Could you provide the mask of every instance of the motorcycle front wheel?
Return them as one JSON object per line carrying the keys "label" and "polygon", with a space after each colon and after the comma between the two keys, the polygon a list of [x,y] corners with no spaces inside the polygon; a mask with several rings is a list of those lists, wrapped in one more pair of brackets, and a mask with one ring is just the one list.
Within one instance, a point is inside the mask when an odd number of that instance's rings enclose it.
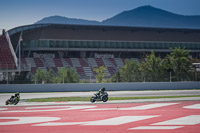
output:
{"label": "motorcycle front wheel", "polygon": [[17,105],[19,101],[15,101],[14,104],[15,105]]}
{"label": "motorcycle front wheel", "polygon": [[9,100],[10,99],[6,100],[5,105],[8,105],[9,104]]}
{"label": "motorcycle front wheel", "polygon": [[102,99],[103,102],[107,102],[108,98],[107,96],[103,96]]}

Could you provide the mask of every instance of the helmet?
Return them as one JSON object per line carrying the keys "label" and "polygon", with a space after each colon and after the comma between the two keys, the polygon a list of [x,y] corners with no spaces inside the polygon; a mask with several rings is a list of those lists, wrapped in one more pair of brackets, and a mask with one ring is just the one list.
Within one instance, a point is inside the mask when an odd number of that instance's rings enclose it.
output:
{"label": "helmet", "polygon": [[19,95],[19,92],[18,92],[14,94],[17,95],[15,96]]}
{"label": "helmet", "polygon": [[101,91],[105,91],[105,87],[103,87],[102,86]]}

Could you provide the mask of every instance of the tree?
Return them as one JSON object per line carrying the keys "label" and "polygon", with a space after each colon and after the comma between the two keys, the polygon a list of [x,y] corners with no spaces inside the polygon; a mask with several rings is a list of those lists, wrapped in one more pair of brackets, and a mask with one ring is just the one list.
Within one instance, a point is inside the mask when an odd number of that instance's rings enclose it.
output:
{"label": "tree", "polygon": [[38,83],[44,83],[42,82],[47,83],[52,83],[53,81],[54,76],[53,73],[52,69],[48,70],[50,71],[37,69],[35,74],[34,78],[37,82]]}
{"label": "tree", "polygon": [[145,61],[142,61],[140,65],[140,69],[143,73],[143,75],[145,79],[145,81],[160,81],[161,79],[160,77],[162,76],[163,72],[162,59],[160,57],[156,57],[153,51],[152,50],[151,54],[146,56],[144,60]]}
{"label": "tree", "polygon": [[125,60],[125,65],[122,67],[121,68],[119,71],[120,76],[120,80],[123,82],[137,82],[141,80],[141,77],[139,69],[139,65],[136,61],[132,60]]}
{"label": "tree", "polygon": [[96,76],[96,82],[99,83],[107,82],[106,78],[105,80],[106,72],[105,74],[106,67],[104,66],[102,66],[98,68],[94,68],[93,70],[96,74],[95,78]]}
{"label": "tree", "polygon": [[64,72],[64,68],[58,68],[57,76],[54,77],[54,81],[52,82],[57,83],[64,83],[65,76],[66,74]]}
{"label": "tree", "polygon": [[119,70],[121,69],[117,70],[113,76],[111,78],[111,82],[122,82]]}
{"label": "tree", "polygon": [[186,79],[187,78],[188,78],[190,67],[192,63],[190,60],[189,56],[189,52],[183,49],[177,48],[173,49],[172,51],[169,55],[168,54],[164,61],[165,68],[168,72],[172,72],[176,78],[177,81],[181,81]]}
{"label": "tree", "polygon": [[77,73],[74,69],[70,68],[65,68],[64,73],[66,74],[65,77],[65,82],[68,83],[78,83],[79,81],[79,77]]}
{"label": "tree", "polygon": [[58,71],[58,76],[55,77],[54,80],[55,83],[75,83],[79,82],[79,77],[76,71],[71,68],[59,68]]}
{"label": "tree", "polygon": [[52,69],[49,69],[49,71],[44,71],[46,72],[45,75],[45,83],[53,83],[54,76],[53,71]]}
{"label": "tree", "polygon": [[136,61],[130,60],[125,60],[125,65],[120,68],[113,76],[111,80],[113,82],[136,82],[141,81],[141,77],[142,78],[140,73],[139,70],[139,65]]}

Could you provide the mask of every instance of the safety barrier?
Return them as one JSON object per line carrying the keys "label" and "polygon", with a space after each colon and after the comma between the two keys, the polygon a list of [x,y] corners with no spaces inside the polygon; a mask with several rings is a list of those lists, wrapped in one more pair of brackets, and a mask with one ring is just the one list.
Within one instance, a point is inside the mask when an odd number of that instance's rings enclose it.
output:
{"label": "safety barrier", "polygon": [[200,89],[200,82],[146,82],[144,83],[79,83],[59,84],[16,84],[4,85],[0,85],[0,93],[6,93],[13,92],[11,93],[18,92],[73,92],[92,91],[96,91],[102,87],[104,86],[108,91],[119,91],[138,90],[168,90],[187,89]]}

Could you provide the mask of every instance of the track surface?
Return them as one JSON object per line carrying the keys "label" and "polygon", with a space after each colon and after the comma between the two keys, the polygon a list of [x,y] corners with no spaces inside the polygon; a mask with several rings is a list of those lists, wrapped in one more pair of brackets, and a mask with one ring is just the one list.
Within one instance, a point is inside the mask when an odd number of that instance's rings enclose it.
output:
{"label": "track surface", "polygon": [[10,106],[4,107],[0,107],[0,132],[13,133],[36,133],[51,133],[55,132],[64,133],[68,132],[73,133],[106,133],[149,133],[147,132],[156,133],[199,133],[200,129],[200,101],[184,101],[180,102],[165,102],[143,103],[110,104],[70,105],[61,105],[41,106],[17,107]]}
{"label": "track surface", "polygon": [[[188,95],[186,96],[193,95],[200,95],[200,90],[161,90],[157,91],[112,91],[108,92],[110,98],[111,97],[141,97],[158,96],[183,96]],[[94,92],[53,92],[49,93],[21,93],[20,96],[21,100],[25,99],[40,98],[57,97],[85,97],[92,96]],[[0,94],[0,106],[1,106],[5,105],[5,101],[10,98],[13,93],[4,93]]]}

